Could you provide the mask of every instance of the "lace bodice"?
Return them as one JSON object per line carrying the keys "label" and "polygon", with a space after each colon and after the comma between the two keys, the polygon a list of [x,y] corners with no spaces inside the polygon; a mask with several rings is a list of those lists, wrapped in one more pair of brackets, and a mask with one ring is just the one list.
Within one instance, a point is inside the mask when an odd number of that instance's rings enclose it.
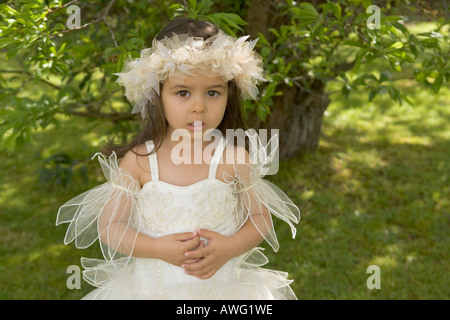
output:
{"label": "lace bodice", "polygon": [[[143,185],[140,195],[143,203],[142,218],[143,225],[141,231],[150,236],[157,237],[173,233],[193,231],[197,228],[209,229],[229,236],[236,232],[241,222],[236,211],[236,197],[233,193],[231,183],[222,182],[215,177],[219,161],[224,150],[224,142],[220,140],[211,161],[208,178],[187,186],[178,186],[159,180],[157,153],[153,153],[149,157],[152,179]],[[154,149],[153,141],[147,141],[146,145],[149,153]]]}

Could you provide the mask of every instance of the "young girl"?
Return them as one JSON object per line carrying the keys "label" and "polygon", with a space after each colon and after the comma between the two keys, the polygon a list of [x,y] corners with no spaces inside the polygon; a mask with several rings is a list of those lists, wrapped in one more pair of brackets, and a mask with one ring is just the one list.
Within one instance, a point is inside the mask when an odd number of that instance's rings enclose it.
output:
{"label": "young girl", "polygon": [[[273,150],[269,155],[253,131],[246,131],[253,152],[248,152],[232,138],[224,137],[226,133],[243,128],[240,106],[242,98],[254,98],[258,92],[256,84],[263,80],[261,59],[253,49],[256,41],[246,42],[247,37],[236,39],[227,35],[209,22],[178,18],[169,23],[155,38],[151,48],[142,50],[140,59],[128,63],[117,81],[124,85],[127,98],[134,104],[133,113],[140,112],[145,121],[142,132],[128,145],[120,147],[111,144],[98,159],[108,182],[84,193],[66,203],[59,210],[56,224],[69,223],[65,243],[75,242],[77,248],[85,248],[99,240],[104,260],[82,258],[84,280],[97,287],[83,299],[296,299],[286,273],[262,268],[268,261],[257,246],[265,239],[277,252],[278,244],[271,218],[272,214],[289,223],[294,238],[296,231],[292,223],[299,223],[300,211],[281,190],[263,178],[264,170],[273,158]],[[119,165],[116,157],[123,158]]]}

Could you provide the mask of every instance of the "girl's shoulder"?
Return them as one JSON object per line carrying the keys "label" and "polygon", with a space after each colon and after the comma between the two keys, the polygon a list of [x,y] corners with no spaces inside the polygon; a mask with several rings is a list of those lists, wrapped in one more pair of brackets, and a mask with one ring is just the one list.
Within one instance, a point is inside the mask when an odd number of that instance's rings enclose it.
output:
{"label": "girl's shoulder", "polygon": [[224,157],[227,163],[233,164],[234,163],[249,163],[250,161],[250,157],[248,151],[242,146],[235,145],[231,143],[227,144],[224,150]]}
{"label": "girl's shoulder", "polygon": [[222,161],[223,165],[223,171],[229,175],[236,176],[245,177],[249,176],[250,172],[250,156],[248,152],[245,148],[241,146],[237,146],[233,144],[227,144],[225,148]]}
{"label": "girl's shoulder", "polygon": [[135,180],[140,181],[141,176],[144,171],[149,173],[150,168],[149,168],[147,156],[148,152],[144,143],[135,147],[128,151],[122,159],[120,163],[119,167],[125,170],[132,175]]}

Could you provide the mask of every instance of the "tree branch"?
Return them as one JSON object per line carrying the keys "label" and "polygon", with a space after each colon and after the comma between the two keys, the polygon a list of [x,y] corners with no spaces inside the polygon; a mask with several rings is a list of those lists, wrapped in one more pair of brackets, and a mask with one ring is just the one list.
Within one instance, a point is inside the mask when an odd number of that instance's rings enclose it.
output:
{"label": "tree branch", "polygon": [[107,21],[106,17],[104,17],[103,20],[108,28],[109,31],[114,42],[115,47],[118,47],[117,41],[116,40],[115,35],[112,29]]}
{"label": "tree branch", "polygon": [[[29,72],[21,70],[14,70],[0,69],[0,73],[15,73],[29,75],[27,76],[33,77],[33,74]],[[38,80],[52,87],[57,90],[61,90],[61,87],[58,86],[44,79],[40,78]]]}
{"label": "tree branch", "polygon": [[[85,24],[79,28],[75,29],[70,29],[64,30],[54,34],[53,34],[48,38],[51,38],[70,32],[74,30],[78,30],[86,28],[92,24],[96,23],[102,20],[104,20],[108,13],[110,9],[116,0],[111,0],[108,4],[106,8],[104,9],[104,13],[98,18],[97,18],[92,21]],[[114,41],[116,40],[113,37]]]}
{"label": "tree branch", "polygon": [[61,6],[54,9],[47,8],[48,14],[50,14],[58,11],[69,6],[74,3],[78,2],[78,0],[73,0]]}
{"label": "tree branch", "polygon": [[103,119],[111,121],[127,120],[131,120],[135,118],[136,116],[135,114],[127,113],[113,113],[91,112],[83,112],[73,111],[69,110],[68,112],[72,115],[81,117],[92,118],[96,118]]}

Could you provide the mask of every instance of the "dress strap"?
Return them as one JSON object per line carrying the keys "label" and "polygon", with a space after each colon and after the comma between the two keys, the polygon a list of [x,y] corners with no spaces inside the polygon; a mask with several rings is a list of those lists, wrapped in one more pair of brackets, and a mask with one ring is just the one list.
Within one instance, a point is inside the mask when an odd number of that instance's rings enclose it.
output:
{"label": "dress strap", "polygon": [[[149,155],[149,158],[151,174],[152,181],[158,181],[159,179],[159,172],[157,158],[157,153],[155,152]],[[155,147],[153,141],[151,140],[149,140],[144,143],[146,143],[147,151],[150,153],[152,152]]]}
{"label": "dress strap", "polygon": [[211,179],[215,179],[217,169],[219,162],[224,150],[224,139],[225,138],[221,137],[217,146],[215,149],[215,151],[210,163],[209,174],[208,178]]}

